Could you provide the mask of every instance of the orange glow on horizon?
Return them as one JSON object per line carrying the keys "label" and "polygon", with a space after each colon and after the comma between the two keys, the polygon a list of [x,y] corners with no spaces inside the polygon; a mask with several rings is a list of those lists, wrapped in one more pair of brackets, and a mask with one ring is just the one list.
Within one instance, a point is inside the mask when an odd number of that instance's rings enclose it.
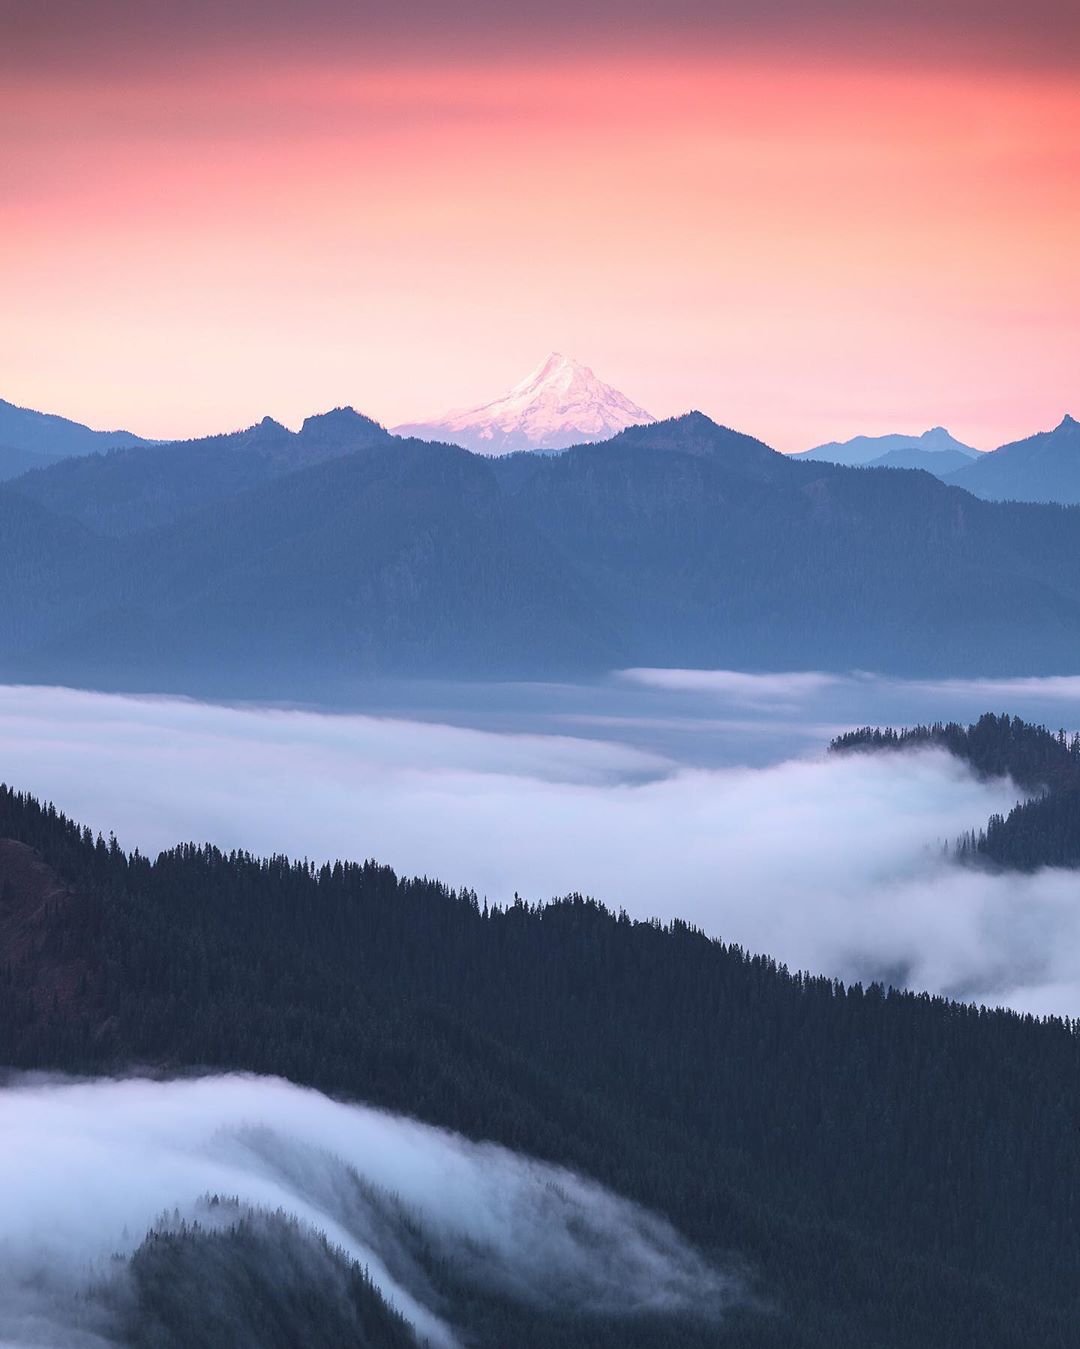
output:
{"label": "orange glow on horizon", "polygon": [[1077,399],[1075,353],[1080,347],[1080,98],[1065,76],[710,60],[659,65],[624,59],[514,67],[206,69],[166,82],[7,82],[0,91],[0,294],[0,397],[85,420],[161,436],[203,433],[248,423],[268,412],[287,422],[344,401],[390,424],[497,395],[553,347],[574,354],[659,416],[695,407],[787,450],[867,431],[920,430],[938,422],[984,449],[1057,422]]}

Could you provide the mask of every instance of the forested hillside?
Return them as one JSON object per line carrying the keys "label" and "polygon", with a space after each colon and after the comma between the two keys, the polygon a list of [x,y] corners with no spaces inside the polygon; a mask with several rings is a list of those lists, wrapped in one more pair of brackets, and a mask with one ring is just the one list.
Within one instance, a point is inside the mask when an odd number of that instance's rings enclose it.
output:
{"label": "forested hillside", "polygon": [[24,474],[33,469],[41,466],[43,462],[33,451],[0,443],[0,481],[11,479]]}
{"label": "forested hillside", "polygon": [[[742,1264],[752,1296],[720,1327],[600,1323],[573,1336],[578,1345],[704,1345],[977,1349],[1073,1346],[1080,1303],[1080,1027],[965,1006],[937,998],[804,976],[687,928],[632,921],[577,896],[546,906],[493,907],[429,881],[406,881],[374,863],[312,865],[183,846],[152,861],[90,836],[52,810],[5,789],[0,805],[0,1059],[12,1065],[100,1073],[139,1063],[160,1069],[244,1067],[372,1102],[579,1169],[669,1217],[691,1242],[721,1262]],[[480,1345],[566,1345],[568,1328],[540,1312],[517,1330],[502,1309],[479,1297],[461,1312]]]}
{"label": "forested hillside", "polygon": [[958,469],[948,477],[950,482],[984,499],[1076,504],[1080,501],[1080,423],[1067,414],[1056,428],[1003,446]]}
{"label": "forested hillside", "polygon": [[[389,1308],[359,1265],[280,1214],[256,1215],[239,1213],[227,1226],[161,1226],[151,1231],[118,1276],[91,1289],[88,1309],[108,1317],[109,1330],[126,1349],[298,1349],[303,1346],[332,1346],[336,1349],[421,1349],[405,1319]],[[229,1206],[215,1197],[207,1207],[210,1213]]]}
{"label": "forested hillside", "polygon": [[1080,867],[1080,732],[1067,736],[1063,729],[1056,733],[1014,717],[986,714],[975,724],[965,727],[956,723],[938,723],[901,729],[863,728],[835,739],[832,746],[833,752],[904,750],[932,745],[945,748],[984,777],[1010,777],[1031,799],[1019,802],[1007,816],[992,815],[985,828],[958,841],[958,856],[1012,869],[1033,870],[1041,866]]}

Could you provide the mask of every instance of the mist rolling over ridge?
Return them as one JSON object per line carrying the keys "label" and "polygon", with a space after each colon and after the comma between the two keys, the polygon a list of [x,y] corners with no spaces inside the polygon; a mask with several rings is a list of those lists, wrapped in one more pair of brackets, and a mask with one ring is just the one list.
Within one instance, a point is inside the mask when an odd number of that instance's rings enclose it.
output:
{"label": "mist rolling over ridge", "polygon": [[[196,844],[133,853],[22,793],[0,790],[0,1059],[22,1068],[123,1076],[142,1063],[165,1075],[197,1067],[279,1074],[589,1176],[671,1224],[714,1270],[733,1271],[745,1289],[717,1321],[676,1305],[647,1310],[669,1281],[655,1262],[633,1282],[648,1294],[635,1314],[586,1310],[568,1290],[524,1301],[502,1281],[513,1245],[498,1235],[482,1284],[418,1223],[382,1223],[379,1253],[395,1230],[443,1301],[422,1300],[475,1344],[706,1345],[817,1346],[840,1327],[878,1320],[880,1304],[853,1290],[884,1285],[901,1294],[886,1343],[954,1344],[963,1325],[994,1341],[1020,1316],[1054,1349],[1070,1344],[1073,1191],[1059,1182],[1075,1151],[1069,1083],[1080,1070],[1072,1019],[994,1010],[932,996],[925,988],[993,987],[992,1002],[1065,1008],[1075,995],[1074,871],[991,869],[927,841],[929,827],[1002,819],[1020,794],[1052,821],[1080,771],[1080,745],[1008,717],[934,730],[910,748],[883,732],[864,732],[827,754],[753,768],[690,766],[622,746],[414,723],[19,689],[48,710],[26,737],[77,783],[71,754],[85,753],[86,791],[119,779],[101,748],[99,719],[123,731],[124,772],[138,792],[144,833],[178,788],[238,834],[258,827],[275,790],[292,810],[275,818],[281,836],[315,835],[306,807],[324,812],[335,791],[312,789],[331,765],[342,804],[418,856],[485,850],[510,874],[566,853],[587,875],[602,844],[611,878],[651,915],[644,920],[575,894],[537,904],[400,876],[376,862],[294,860]],[[211,1348],[276,1342],[256,1329],[281,1306],[297,1338],[396,1348],[402,1343],[378,1259],[360,1263],[287,1205],[262,1210],[214,1189],[189,1216],[166,1214],[93,1284],[82,1312],[122,1317],[121,1343]],[[740,933],[771,926],[778,943],[854,974],[804,973],[735,940],[715,940],[681,917],[655,918],[681,896],[702,898],[700,921]],[[310,1199],[312,1168],[271,1140],[290,1110],[270,1098],[252,1110],[260,1178],[286,1170]],[[722,676],[746,711],[822,691],[819,678],[751,684]],[[70,1292],[31,1277],[42,1317],[69,1323]],[[398,1285],[427,1286],[402,1274],[400,1243],[384,1261]],[[200,1316],[196,1288],[215,1289],[214,1317]],[[144,1149],[157,1129],[150,1110],[133,1134]],[[92,1138],[84,1108],[69,1115],[77,1138]],[[440,1167],[433,1194],[453,1196],[452,1174]],[[202,779],[217,766],[208,800],[182,773]],[[373,766],[365,791],[349,791],[368,757]],[[248,1180],[227,1167],[220,1179],[249,1194]],[[1038,1193],[1037,1226],[1015,1223]],[[364,1193],[363,1223],[386,1207]],[[387,1138],[373,1152],[385,1166],[396,1150]],[[603,1238],[604,1268],[622,1260]],[[456,837],[424,827],[442,816]],[[34,1141],[15,1138],[15,1166]],[[559,1203],[541,1226],[559,1231]],[[520,845],[537,836],[549,857]]]}
{"label": "mist rolling over ridge", "polygon": [[[59,805],[78,819],[151,855],[184,839],[267,853],[281,850],[318,860],[375,858],[407,873],[437,876],[497,903],[583,892],[641,918],[679,918],[805,969],[853,979],[886,979],[957,996],[1070,1015],[1080,1011],[1080,928],[1067,871],[1003,876],[955,866],[943,850],[1028,794],[1005,778],[981,781],[940,749],[889,759],[823,757],[832,733],[904,706],[911,721],[926,704],[980,707],[991,694],[1065,713],[1076,691],[1069,681],[939,686],[819,675],[751,676],[721,672],[637,671],[620,677],[628,698],[617,721],[589,718],[596,690],[509,690],[501,709],[491,694],[457,707],[458,719],[492,717],[499,730],[411,718],[215,706],[180,700],[133,699],[48,689],[0,688],[0,722],[10,780],[41,794],[59,779],[67,785]],[[791,727],[802,726],[804,757],[790,758]],[[839,706],[863,715],[833,723]],[[727,757],[706,757],[714,740]]]}
{"label": "mist rolling over ridge", "polygon": [[[368,1271],[375,1287],[431,1349],[456,1349],[462,1342],[452,1324],[453,1303],[431,1270],[445,1263],[453,1269],[453,1283],[471,1284],[518,1302],[597,1318],[687,1314],[714,1321],[739,1295],[737,1280],[713,1268],[663,1221],[564,1170],[358,1106],[343,1105],[277,1080],[221,1076],[174,1082],[149,1081],[9,1083],[0,1094],[0,1181],[6,1201],[0,1218],[0,1341],[53,1345],[84,1344],[76,1318],[93,1323],[92,1309],[77,1305],[108,1273],[113,1256],[131,1257],[155,1224],[203,1223],[211,1230],[245,1213],[282,1214],[318,1234]],[[123,1323],[123,1275],[113,1298],[99,1294],[100,1344],[126,1342],[115,1321]],[[51,1321],[60,1289],[70,1294],[71,1325]],[[205,1204],[211,1196],[228,1197],[224,1206]]]}

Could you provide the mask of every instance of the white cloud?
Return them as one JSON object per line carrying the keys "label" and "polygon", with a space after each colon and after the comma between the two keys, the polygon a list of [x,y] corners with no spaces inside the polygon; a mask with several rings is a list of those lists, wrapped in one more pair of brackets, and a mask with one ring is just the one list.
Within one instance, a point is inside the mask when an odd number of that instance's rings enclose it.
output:
{"label": "white cloud", "polygon": [[818,672],[776,673],[749,673],[733,671],[666,668],[632,668],[619,672],[619,678],[648,687],[675,692],[705,693],[718,696],[735,704],[754,707],[787,707],[798,706],[809,698],[842,684],[844,677]]}
{"label": "white cloud", "polygon": [[73,1293],[114,1253],[129,1254],[164,1211],[198,1216],[197,1203],[210,1193],[237,1198],[243,1207],[292,1215],[367,1266],[376,1284],[436,1349],[457,1344],[457,1337],[390,1236],[399,1201],[417,1223],[434,1253],[516,1299],[621,1315],[647,1310],[715,1314],[736,1295],[736,1284],[704,1261],[663,1221],[580,1176],[507,1151],[361,1106],[346,1105],[276,1079],[227,1076],[175,1082],[122,1081],[15,1085],[0,1092],[0,1342],[81,1343],[76,1334],[63,1334],[64,1292]]}
{"label": "white cloud", "polygon": [[1042,676],[1038,677],[926,681],[913,682],[913,686],[931,695],[942,694],[948,695],[959,694],[984,700],[993,699],[1015,703],[1020,700],[1035,699],[1044,702],[1062,702],[1074,704],[1080,710],[1080,676]]}
{"label": "white cloud", "polygon": [[[801,758],[757,767],[707,767],[677,762],[677,736],[659,753],[608,740],[495,733],[413,721],[209,706],[178,700],[122,698],[61,690],[0,688],[0,775],[131,847],[151,852],[185,839],[320,859],[374,857],[407,874],[428,874],[506,902],[516,891],[537,900],[579,890],[638,916],[683,917],[709,932],[814,971],[851,978],[894,976],[921,987],[1034,1009],[1080,1014],[1080,931],[1073,915],[1076,880],[1068,872],[1023,878],[957,870],[943,861],[940,845],[1013,805],[1019,794],[1007,783],[978,783],[945,754]],[[765,718],[761,735],[775,747],[783,721]],[[809,700],[801,725],[819,708],[818,698],[843,696],[832,686]],[[680,726],[680,695],[668,694],[666,720]],[[616,732],[631,734],[635,723],[630,711]],[[642,721],[657,716],[654,690]]]}

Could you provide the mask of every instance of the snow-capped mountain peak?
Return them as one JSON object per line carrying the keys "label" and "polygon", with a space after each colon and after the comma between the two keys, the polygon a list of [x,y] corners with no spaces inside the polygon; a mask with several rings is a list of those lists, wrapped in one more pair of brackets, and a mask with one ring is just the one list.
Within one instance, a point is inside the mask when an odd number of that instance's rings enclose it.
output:
{"label": "snow-capped mountain peak", "polygon": [[597,377],[591,369],[559,353],[553,353],[505,395],[481,406],[453,411],[429,421],[407,424],[394,428],[397,434],[455,443],[475,451],[493,455],[533,449],[559,449],[579,443],[606,439],[631,425],[652,422],[654,417]]}
{"label": "snow-capped mountain peak", "polygon": [[516,397],[532,397],[539,390],[558,388],[568,394],[575,388],[598,385],[606,391],[608,387],[599,381],[592,370],[578,362],[554,351],[548,355],[543,362],[512,388],[509,394],[501,401],[505,402]]}

